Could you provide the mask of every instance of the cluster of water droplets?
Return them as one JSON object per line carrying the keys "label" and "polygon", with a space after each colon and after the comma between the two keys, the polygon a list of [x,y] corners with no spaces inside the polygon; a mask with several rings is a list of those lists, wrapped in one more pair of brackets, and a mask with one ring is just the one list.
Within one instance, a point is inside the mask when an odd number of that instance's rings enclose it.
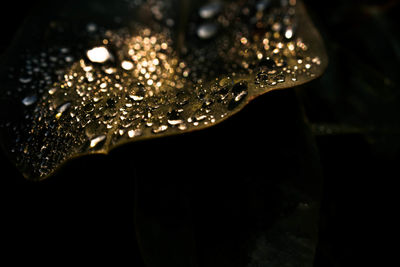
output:
{"label": "cluster of water droplets", "polygon": [[11,70],[9,79],[18,79],[18,94],[8,93],[9,97],[24,96],[17,101],[23,105],[24,121],[7,122],[6,126],[11,127],[15,142],[11,146],[17,162],[30,176],[46,176],[68,158],[87,153],[107,152],[110,148],[134,139],[149,138],[156,135],[173,134],[189,130],[198,129],[217,123],[238,110],[245,104],[250,95],[256,96],[264,88],[272,88],[289,80],[293,81],[313,75],[313,69],[320,64],[320,58],[307,55],[308,46],[296,34],[296,1],[263,1],[236,3],[212,2],[199,8],[189,25],[184,47],[177,51],[172,28],[174,20],[162,16],[162,8],[167,8],[159,1],[150,1],[150,9],[156,20],[166,25],[156,31],[145,25],[135,24],[135,32],[127,28],[113,31],[102,29],[92,22],[86,25],[87,38],[96,40],[95,45],[82,50],[62,47],[54,48],[36,56],[27,54],[24,67],[19,70]]}

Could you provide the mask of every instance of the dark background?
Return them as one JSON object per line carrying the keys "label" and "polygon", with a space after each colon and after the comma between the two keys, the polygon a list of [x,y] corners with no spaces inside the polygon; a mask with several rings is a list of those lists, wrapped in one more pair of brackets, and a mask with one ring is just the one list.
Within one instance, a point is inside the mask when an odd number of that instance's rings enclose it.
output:
{"label": "dark background", "polygon": [[[231,175],[246,175],[251,168],[258,175],[278,175],[282,169],[291,168],[284,162],[274,161],[275,166],[268,166],[262,159],[273,159],[271,152],[284,148],[264,139],[273,136],[278,143],[294,138],[288,131],[292,129],[304,108],[310,127],[314,132],[324,179],[319,241],[315,266],[356,266],[376,260],[377,266],[384,266],[395,248],[386,240],[395,239],[392,214],[398,212],[395,182],[399,178],[400,140],[400,109],[399,72],[400,45],[397,25],[400,1],[324,1],[310,0],[305,2],[312,18],[324,39],[331,64],[322,78],[304,86],[297,91],[277,92],[264,96],[221,126],[199,133],[141,144],[116,150],[108,156],[93,156],[74,161],[55,176],[41,183],[34,183],[24,180],[2,153],[0,183],[1,205],[0,216],[1,222],[0,241],[4,247],[2,261],[11,261],[11,266],[21,262],[54,265],[67,261],[78,264],[86,262],[92,264],[110,261],[116,266],[126,263],[137,266],[143,265],[135,238],[134,218],[133,214],[137,182],[133,177],[147,175],[154,178],[154,185],[169,187],[165,181],[173,180],[178,186],[165,189],[172,195],[186,188],[189,170],[197,171],[214,165],[225,168],[237,167],[240,171],[227,171],[228,176],[219,182],[205,177],[199,187],[214,187],[212,200],[226,199],[224,188],[229,187]],[[38,1],[8,2],[1,10],[2,41],[0,51],[4,52],[12,37],[30,10]],[[265,123],[253,126],[247,120],[256,116],[265,116]],[[231,231],[233,237],[243,230],[238,228]],[[274,109],[283,108],[286,112],[274,113]],[[247,129],[238,131],[238,125],[246,125]],[[219,163],[212,163],[218,160],[215,153],[224,159]],[[271,132],[270,127],[278,127],[282,130]],[[200,153],[191,152],[185,147],[192,147]],[[233,195],[245,194],[236,188]],[[196,160],[210,158],[205,164]],[[261,167],[254,168],[252,158]],[[214,141],[224,139],[224,144]],[[207,220],[199,217],[199,223]]]}

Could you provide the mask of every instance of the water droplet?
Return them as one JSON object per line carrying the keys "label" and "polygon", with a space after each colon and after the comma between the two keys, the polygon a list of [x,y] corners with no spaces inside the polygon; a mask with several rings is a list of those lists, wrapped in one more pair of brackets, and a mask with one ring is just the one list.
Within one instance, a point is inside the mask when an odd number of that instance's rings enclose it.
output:
{"label": "water droplet", "polygon": [[235,84],[232,89],[233,97],[233,99],[229,102],[228,107],[229,110],[233,110],[235,108],[240,105],[241,102],[245,99],[248,94],[247,90],[248,88],[247,83],[243,81],[242,81]]}
{"label": "water droplet", "polygon": [[199,14],[201,18],[205,19],[209,19],[213,17],[220,12],[222,5],[222,4],[218,2],[214,2],[203,6],[199,9]]}
{"label": "water droplet", "polygon": [[213,37],[217,32],[218,29],[216,24],[214,23],[205,23],[201,25],[200,25],[197,30],[197,35],[202,39],[209,39]]}
{"label": "water droplet", "polygon": [[129,97],[135,101],[139,101],[143,100],[146,94],[146,89],[143,84],[140,83],[139,82],[134,90],[134,93],[129,95]]}
{"label": "water droplet", "polygon": [[187,129],[187,125],[183,123],[181,124],[179,124],[178,129],[183,131]]}
{"label": "water droplet", "polygon": [[285,82],[285,75],[283,74],[280,74],[276,75],[276,80],[278,83],[282,83]]}
{"label": "water droplet", "polygon": [[65,61],[69,63],[73,61],[73,57],[71,56],[66,56],[65,59]]}
{"label": "water droplet", "polygon": [[182,121],[184,120],[178,119],[174,120],[168,120],[168,124],[170,124],[172,126],[178,125],[184,122]]}
{"label": "water droplet", "polygon": [[196,121],[201,121],[207,118],[207,116],[202,114],[198,115],[196,115],[195,118]]}
{"label": "water droplet", "polygon": [[155,128],[153,128],[152,132],[156,134],[159,133],[166,131],[168,128],[168,126],[166,125],[160,125],[159,127]]}
{"label": "water droplet", "polygon": [[128,70],[132,70],[134,66],[132,62],[130,61],[122,61],[121,66],[123,69]]}
{"label": "water droplet", "polygon": [[263,11],[267,9],[270,5],[271,4],[271,0],[261,0],[256,3],[256,7],[257,11]]}
{"label": "water droplet", "polygon": [[86,53],[89,60],[95,63],[103,63],[110,59],[111,59],[111,55],[106,47],[95,47],[87,51],[87,53]]}
{"label": "water droplet", "polygon": [[180,117],[179,112],[175,111],[177,110],[172,110],[172,111],[167,113],[168,123],[169,124],[172,126],[178,125],[184,122]]}
{"label": "water droplet", "polygon": [[183,90],[176,92],[177,102],[177,103],[179,106],[183,106],[186,105],[189,101],[190,97],[187,91]]}
{"label": "water droplet", "polygon": [[64,112],[71,106],[71,103],[69,102],[67,102],[63,104],[58,107],[57,110],[56,118],[59,119]]}
{"label": "water droplet", "polygon": [[106,105],[108,108],[114,108],[116,104],[116,101],[114,99],[110,98],[108,100],[107,98]]}
{"label": "water droplet", "polygon": [[133,138],[139,136],[143,135],[142,134],[142,130],[140,129],[137,129],[133,130],[129,130],[128,133],[129,138]]}
{"label": "water droplet", "polygon": [[102,135],[98,136],[90,140],[90,148],[93,148],[97,146],[101,143],[106,139],[106,136],[105,135]]}
{"label": "water droplet", "polygon": [[169,17],[166,21],[167,26],[169,27],[173,27],[175,24],[174,20],[170,18]]}
{"label": "water droplet", "polygon": [[276,68],[276,64],[275,61],[269,58],[266,58],[259,61],[258,65],[262,71],[266,71],[267,72],[275,69],[273,68]]}
{"label": "water droplet", "polygon": [[285,38],[290,39],[292,38],[294,33],[292,27],[288,27],[285,32]]}
{"label": "water droplet", "polygon": [[86,27],[87,31],[93,33],[91,32],[95,32],[97,29],[97,25],[94,23],[89,23]]}
{"label": "water droplet", "polygon": [[29,106],[33,104],[37,101],[37,96],[35,95],[31,95],[26,97],[22,100],[22,102],[25,106]]}
{"label": "water droplet", "polygon": [[19,80],[21,83],[26,84],[31,82],[32,80],[32,78],[30,77],[21,77]]}

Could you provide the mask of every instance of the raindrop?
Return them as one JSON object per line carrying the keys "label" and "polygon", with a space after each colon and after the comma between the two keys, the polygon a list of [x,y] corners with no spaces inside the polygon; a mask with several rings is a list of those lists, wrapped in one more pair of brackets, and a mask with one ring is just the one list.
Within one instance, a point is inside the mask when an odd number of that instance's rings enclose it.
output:
{"label": "raindrop", "polygon": [[218,2],[214,2],[203,6],[199,9],[199,14],[201,18],[205,19],[209,19],[213,17],[220,12],[222,4]]}
{"label": "raindrop", "polygon": [[35,95],[31,95],[26,97],[22,100],[22,102],[25,106],[29,106],[33,104],[37,101],[37,96]]}
{"label": "raindrop", "polygon": [[209,39],[213,37],[217,32],[217,25],[214,23],[207,23],[200,25],[197,30],[197,35],[202,39]]}

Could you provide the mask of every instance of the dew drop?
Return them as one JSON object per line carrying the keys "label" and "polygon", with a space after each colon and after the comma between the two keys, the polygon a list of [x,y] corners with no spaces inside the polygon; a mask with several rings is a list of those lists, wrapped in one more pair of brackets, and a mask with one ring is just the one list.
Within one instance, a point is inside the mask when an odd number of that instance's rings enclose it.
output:
{"label": "dew drop", "polygon": [[214,23],[206,23],[201,25],[200,25],[197,30],[197,35],[202,39],[209,39],[213,37],[217,32],[218,29],[216,24]]}

